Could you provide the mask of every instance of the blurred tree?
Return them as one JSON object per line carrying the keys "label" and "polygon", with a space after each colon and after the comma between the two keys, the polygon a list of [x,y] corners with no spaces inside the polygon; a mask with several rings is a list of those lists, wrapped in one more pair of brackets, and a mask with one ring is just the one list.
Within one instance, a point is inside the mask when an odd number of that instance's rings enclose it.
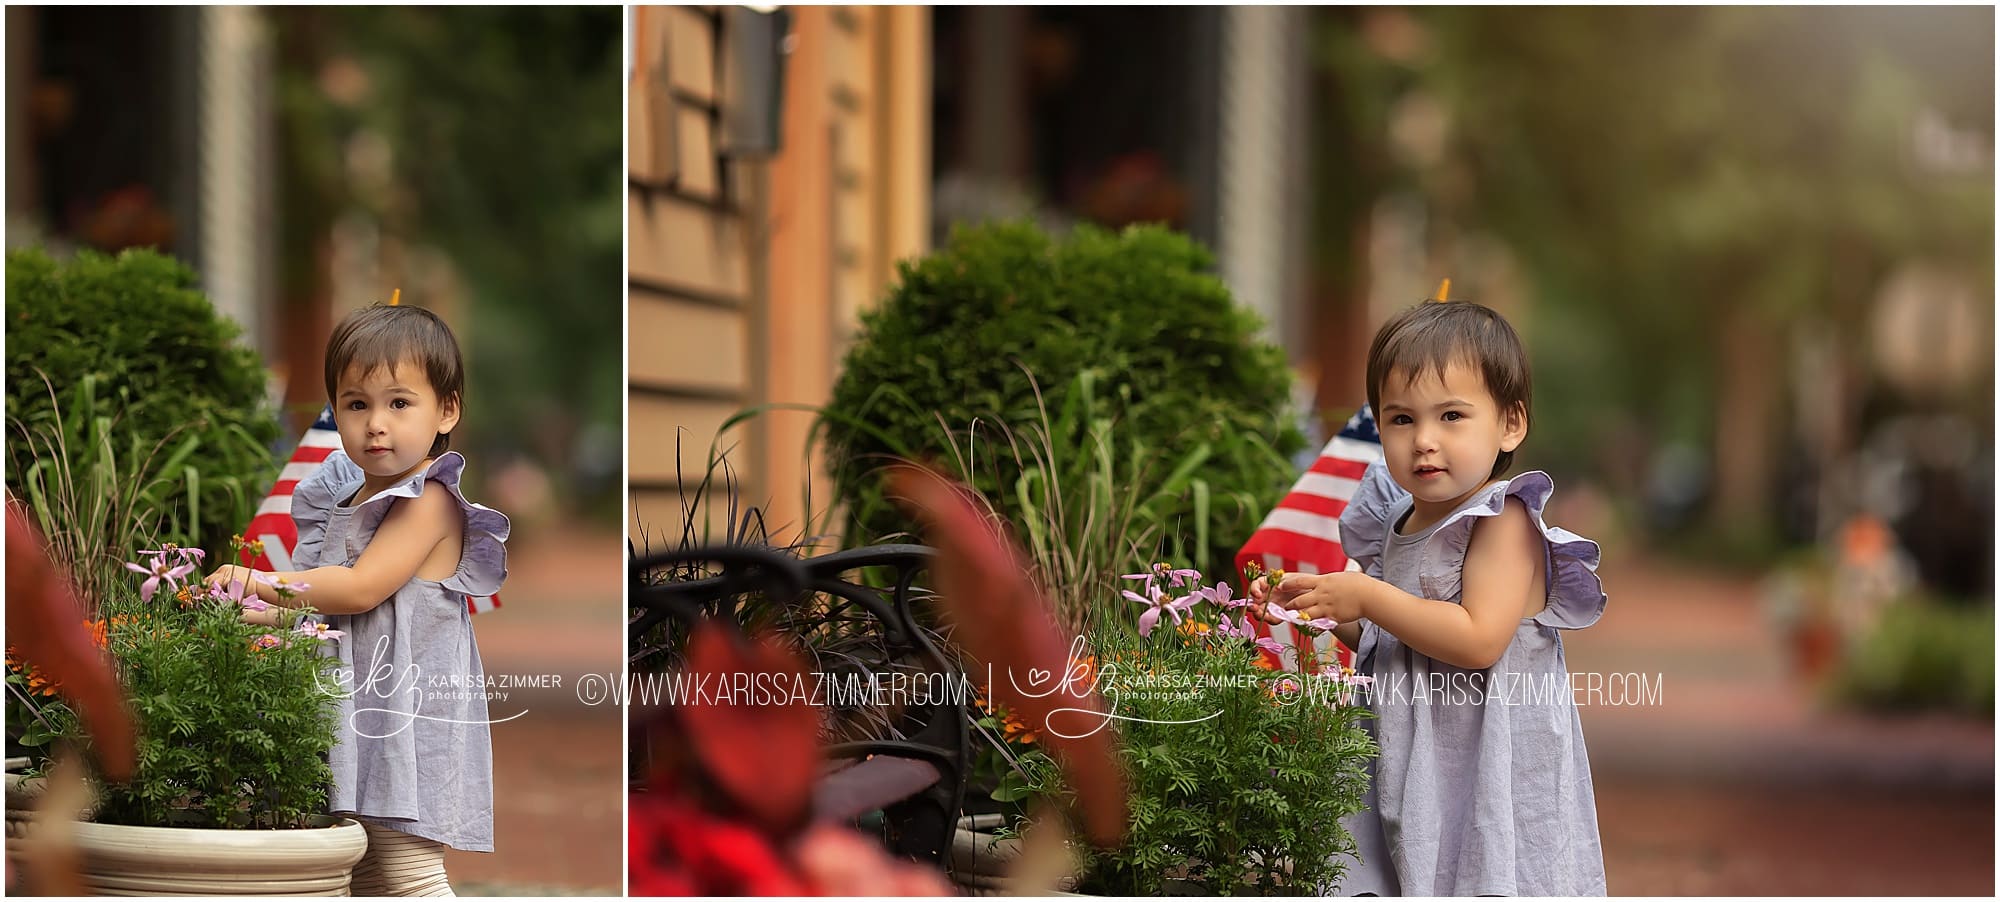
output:
{"label": "blurred tree", "polygon": [[[1684,440],[1714,451],[1712,526],[1766,537],[1787,427],[1786,382],[1794,328],[1809,319],[1831,331],[1850,369],[1867,360],[1868,311],[1891,267],[1913,258],[1948,261],[1992,287],[1993,12],[1988,8],[1428,8],[1415,10],[1429,49],[1407,63],[1374,56],[1374,68],[1407,73],[1449,109],[1451,149],[1443,162],[1417,175],[1439,218],[1498,234],[1518,256],[1547,315],[1537,319],[1537,455],[1588,468],[1587,449],[1606,447],[1615,412],[1628,412],[1657,446]],[[1927,165],[1915,145],[1926,115],[1985,138],[1985,160],[1968,167]],[[1990,422],[1992,396],[1982,389],[1963,399],[1962,413]],[[1850,427],[1858,421],[1861,392],[1847,392]]]}
{"label": "blurred tree", "polygon": [[[365,211],[388,236],[443,252],[476,303],[467,321],[454,323],[470,356],[467,425],[473,443],[528,452],[557,479],[557,496],[614,517],[621,497],[616,449],[622,417],[622,136],[621,17],[617,7],[342,7],[273,9],[281,49],[288,293],[301,312],[325,311],[330,233],[345,211]],[[590,428],[609,436],[609,469],[586,485],[576,484],[577,455]]]}

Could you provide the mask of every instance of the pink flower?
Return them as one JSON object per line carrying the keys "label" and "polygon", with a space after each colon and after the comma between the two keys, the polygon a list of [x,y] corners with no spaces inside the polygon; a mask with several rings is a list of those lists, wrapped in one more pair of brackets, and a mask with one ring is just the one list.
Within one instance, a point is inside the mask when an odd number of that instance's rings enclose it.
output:
{"label": "pink flower", "polygon": [[149,601],[164,580],[170,590],[179,588],[179,579],[195,569],[192,563],[170,568],[163,552],[148,566],[127,562],[124,567],[134,572],[149,575],[148,579],[141,584],[142,601]]}
{"label": "pink flower", "polygon": [[297,626],[293,631],[299,635],[326,640],[335,640],[344,636],[344,632],[331,629],[323,622],[306,622]]}
{"label": "pink flower", "polygon": [[1275,602],[1266,602],[1266,611],[1272,616],[1296,627],[1324,632],[1333,629],[1339,625],[1336,621],[1326,618],[1316,618],[1309,620],[1297,612],[1283,607]]}
{"label": "pink flower", "polygon": [[285,644],[283,639],[274,634],[266,633],[259,637],[253,641],[253,647],[260,649],[267,649],[277,647]]}
{"label": "pink flower", "polygon": [[1200,600],[1192,595],[1184,598],[1169,601],[1165,593],[1153,586],[1150,599],[1129,591],[1121,592],[1124,596],[1136,602],[1150,606],[1148,610],[1139,617],[1139,630],[1142,637],[1148,636],[1158,622],[1163,611],[1172,616],[1176,626],[1183,622],[1182,614]]}
{"label": "pink flower", "polygon": [[1233,593],[1228,583],[1223,582],[1204,590],[1207,594],[1207,600],[1221,608],[1229,610],[1253,606],[1255,602],[1247,598],[1238,598],[1232,597]]}

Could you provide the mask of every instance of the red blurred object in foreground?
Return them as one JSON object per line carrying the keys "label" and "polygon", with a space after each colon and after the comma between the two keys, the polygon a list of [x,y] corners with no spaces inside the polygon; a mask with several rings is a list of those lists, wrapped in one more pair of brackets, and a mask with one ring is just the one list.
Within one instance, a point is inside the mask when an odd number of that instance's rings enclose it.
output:
{"label": "red blurred object in foreground", "polygon": [[[817,709],[777,692],[769,704],[736,705],[698,693],[692,703],[672,706],[652,721],[656,761],[645,791],[632,794],[629,821],[630,892],[637,896],[776,895],[890,896],[956,894],[937,870],[892,857],[878,843],[840,824],[810,821],[820,757]],[[1044,682],[1071,669],[1070,645],[1007,539],[986,525],[962,491],[934,474],[907,468],[893,476],[896,493],[924,520],[937,554],[933,567],[941,602],[959,626],[958,641],[997,673],[1041,676]],[[1058,708],[1081,709],[1059,720],[1089,734],[1068,739],[1046,730],[1041,743],[1052,751],[1077,793],[1087,836],[1102,846],[1121,842],[1127,818],[1124,775],[1116,763],[1101,700],[1092,687],[1027,694],[1012,677],[994,680],[994,699],[1043,725]],[[790,685],[805,672],[797,656],[769,638],[744,639],[731,624],[703,619],[689,638],[686,672],[690,678]]]}
{"label": "red blurred object in foreground", "polygon": [[136,752],[133,724],[108,661],[94,645],[83,625],[85,611],[53,563],[43,537],[10,499],[6,516],[6,624],[11,645],[19,650],[22,658],[56,681],[61,694],[74,705],[89,732],[105,777],[121,782],[133,776]]}
{"label": "red blurred object in foreground", "polygon": [[[1127,820],[1125,777],[1115,758],[1108,720],[1093,686],[1085,694],[1040,687],[1048,679],[1064,680],[1071,671],[1070,648],[1074,637],[1064,635],[1053,614],[1053,607],[1029,579],[1029,570],[1011,542],[979,510],[965,490],[935,472],[906,466],[890,474],[891,493],[926,524],[926,541],[940,552],[932,568],[939,600],[957,625],[953,639],[996,673],[990,689],[995,700],[1038,729],[1042,744],[1053,752],[1077,798],[1086,837],[1103,848],[1121,843]],[[1074,713],[1075,709],[1095,710],[1096,715]],[[1051,727],[1060,723],[1067,738]],[[1052,721],[1059,709],[1072,709]]]}
{"label": "red blurred object in foreground", "polygon": [[[953,891],[936,871],[890,857],[878,844],[839,824],[810,824],[813,783],[820,762],[817,709],[797,698],[776,692],[768,704],[740,705],[705,697],[675,708],[655,726],[662,758],[649,779],[649,791],[632,795],[629,820],[630,888],[634,895],[876,896],[889,895],[950,895]],[[748,681],[750,685],[790,686],[806,677],[798,657],[767,637],[744,639],[723,623],[705,619],[696,626],[689,640],[687,674],[699,681]]]}

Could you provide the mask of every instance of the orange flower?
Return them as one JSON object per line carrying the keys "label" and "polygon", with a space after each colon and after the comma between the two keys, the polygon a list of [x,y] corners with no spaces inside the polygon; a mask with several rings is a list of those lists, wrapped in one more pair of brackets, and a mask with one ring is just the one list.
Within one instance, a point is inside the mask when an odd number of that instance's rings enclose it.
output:
{"label": "orange flower", "polygon": [[20,673],[26,678],[29,695],[49,697],[56,695],[60,683],[48,677],[21,657],[17,649],[9,647],[6,653],[6,667]]}

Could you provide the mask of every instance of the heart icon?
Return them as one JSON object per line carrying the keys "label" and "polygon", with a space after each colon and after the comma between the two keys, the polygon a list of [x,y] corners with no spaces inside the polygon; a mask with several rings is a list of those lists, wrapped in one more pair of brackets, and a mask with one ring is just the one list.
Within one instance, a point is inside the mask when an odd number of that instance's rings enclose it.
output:
{"label": "heart icon", "polygon": [[1032,669],[1029,673],[1031,687],[1039,687],[1051,679],[1053,675],[1052,671],[1048,669],[1039,668]]}

